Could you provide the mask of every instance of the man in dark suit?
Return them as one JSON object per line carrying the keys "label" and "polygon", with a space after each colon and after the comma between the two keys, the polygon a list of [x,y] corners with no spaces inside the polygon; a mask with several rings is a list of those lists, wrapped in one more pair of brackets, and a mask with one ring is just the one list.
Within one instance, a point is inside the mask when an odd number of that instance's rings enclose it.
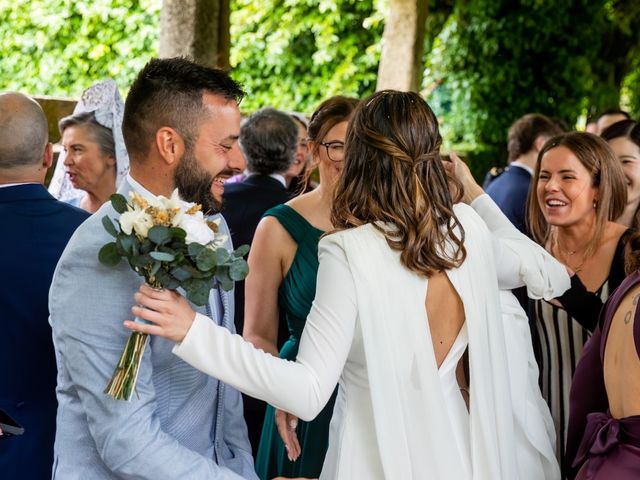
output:
{"label": "man in dark suit", "polygon": [[533,173],[536,167],[538,153],[546,141],[552,137],[561,134],[562,130],[556,122],[542,114],[527,114],[516,121],[510,128],[508,134],[508,143],[509,165],[502,173],[496,176],[486,187],[486,192],[515,226],[523,233],[528,235],[526,224],[526,203]]}
{"label": "man in dark suit", "polygon": [[84,211],[55,200],[44,187],[45,173],[52,163],[52,147],[48,140],[48,128],[44,112],[35,101],[19,93],[0,94],[0,218],[2,222],[0,249],[3,253],[2,286],[0,290],[0,327],[2,342],[0,350],[0,407],[25,428],[24,435],[12,437],[0,437],[0,474],[1,478],[30,479],[43,479],[51,477],[56,420],[56,365],[50,327],[48,321],[48,293],[53,273],[59,258],[73,232],[90,215]]}
{"label": "man in dark suit", "polygon": [[[234,247],[246,244],[251,244],[258,224],[263,214],[272,207],[284,203],[291,198],[286,186],[284,174],[293,162],[297,146],[298,128],[295,122],[289,115],[271,108],[266,108],[256,112],[245,121],[240,130],[239,142],[247,163],[248,176],[242,182],[225,184],[222,214],[229,226]],[[245,416],[254,453],[256,453],[261,433],[264,414],[264,402],[243,395]],[[244,281],[235,284],[235,324],[238,333],[242,333],[244,322]],[[288,333],[286,325],[281,322],[278,346],[285,342]]]}

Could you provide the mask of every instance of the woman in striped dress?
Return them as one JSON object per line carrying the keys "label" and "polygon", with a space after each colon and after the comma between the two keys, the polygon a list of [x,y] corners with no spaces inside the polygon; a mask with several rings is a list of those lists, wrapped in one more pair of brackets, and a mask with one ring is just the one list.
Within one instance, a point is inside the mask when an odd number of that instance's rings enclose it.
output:
{"label": "woman in striped dress", "polygon": [[550,303],[543,300],[531,301],[530,308],[533,324],[534,347],[540,367],[540,380],[542,392],[550,408],[556,429],[556,453],[561,463],[564,457],[571,380],[585,342],[595,327],[602,304],[624,278],[624,245],[628,236],[627,228],[614,222],[622,212],[626,203],[626,182],[620,163],[606,143],[598,137],[587,133],[572,132],[549,139],[540,152],[528,201],[529,226],[534,239],[541,244],[572,273],[570,289],[562,296]]}

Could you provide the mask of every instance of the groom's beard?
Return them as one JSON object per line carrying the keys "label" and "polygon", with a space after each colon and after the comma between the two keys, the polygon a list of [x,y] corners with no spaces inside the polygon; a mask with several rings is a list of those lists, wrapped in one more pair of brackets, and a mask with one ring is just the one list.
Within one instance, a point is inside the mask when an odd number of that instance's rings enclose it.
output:
{"label": "groom's beard", "polygon": [[184,155],[174,173],[174,183],[182,199],[190,202],[194,202],[200,204],[205,215],[209,215],[220,211],[222,207],[222,203],[217,201],[211,193],[211,186],[215,177],[202,167],[196,158],[192,148],[185,149]]}

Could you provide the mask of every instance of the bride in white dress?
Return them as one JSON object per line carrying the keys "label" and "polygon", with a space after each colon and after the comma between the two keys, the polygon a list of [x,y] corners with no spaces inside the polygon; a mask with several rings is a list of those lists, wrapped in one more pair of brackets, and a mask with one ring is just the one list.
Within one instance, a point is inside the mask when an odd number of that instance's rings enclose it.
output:
{"label": "bride in white dress", "polygon": [[[194,311],[179,293],[141,288],[135,300],[147,309],[134,307],[134,313],[156,325],[125,322],[128,328],[176,340],[174,353],[197,368],[242,391],[310,421],[323,408],[338,382],[339,386],[322,479],[479,479],[483,480],[532,478],[522,471],[517,448],[527,448],[512,401],[512,383],[508,362],[526,363],[527,353],[507,349],[498,282],[521,285],[532,265],[520,260],[517,249],[500,248],[480,216],[469,206],[457,202],[460,184],[445,172],[439,154],[440,139],[437,122],[428,105],[417,94],[382,91],[361,103],[348,130],[344,173],[337,188],[331,219],[339,230],[323,238],[318,246],[320,261],[316,297],[303,333],[297,360],[291,362],[268,355]],[[494,256],[496,248],[501,257],[497,271]],[[468,368],[464,368],[464,352],[468,350]],[[492,228],[509,228],[499,221]],[[545,282],[537,289],[548,294]]]}

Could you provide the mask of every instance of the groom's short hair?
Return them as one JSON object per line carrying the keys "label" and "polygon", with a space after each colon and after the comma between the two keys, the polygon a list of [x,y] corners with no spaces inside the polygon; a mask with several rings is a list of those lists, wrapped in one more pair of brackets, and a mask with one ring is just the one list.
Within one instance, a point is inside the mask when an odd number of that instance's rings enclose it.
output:
{"label": "groom's short hair", "polygon": [[166,59],[153,59],[144,66],[130,88],[125,104],[122,128],[124,140],[130,159],[134,162],[143,162],[159,128],[168,126],[176,130],[183,138],[188,147],[197,139],[199,123],[206,110],[203,105],[203,93],[211,93],[239,103],[244,95],[243,88],[224,71],[199,65],[185,58],[177,57]]}

